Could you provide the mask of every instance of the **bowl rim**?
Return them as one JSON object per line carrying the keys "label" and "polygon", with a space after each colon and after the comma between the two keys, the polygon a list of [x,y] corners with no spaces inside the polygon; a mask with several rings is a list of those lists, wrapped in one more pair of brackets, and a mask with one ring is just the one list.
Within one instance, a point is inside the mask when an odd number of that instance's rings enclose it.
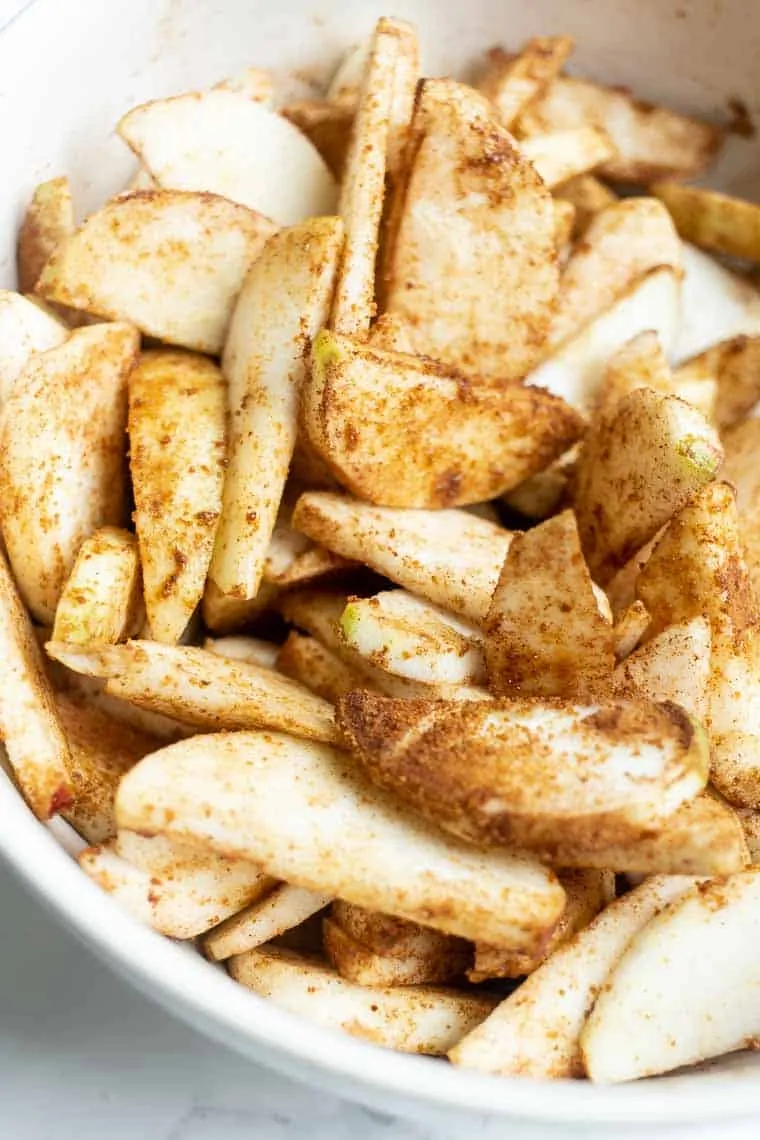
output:
{"label": "bowl rim", "polygon": [[[358,1101],[383,1103],[385,1108],[404,1110],[385,1098],[399,1097],[421,1110],[462,1112],[550,1124],[682,1124],[733,1119],[760,1114],[760,1082],[756,1075],[671,1077],[617,1086],[603,1086],[568,1080],[551,1082],[551,1095],[547,1095],[547,1082],[480,1074],[426,1058],[392,1052],[306,1020],[247,990],[199,955],[143,926],[86,877],[49,828],[38,822],[9,777],[0,770],[0,855],[23,883],[83,944],[136,988],[206,1035],[266,1066],[317,1085],[329,1074],[337,1091]],[[34,42],[35,23],[50,6],[38,0],[26,0],[0,30]]]}
{"label": "bowl rim", "polygon": [[682,1090],[673,1086],[685,1079],[676,1077],[610,1087],[569,1080],[551,1082],[552,1096],[546,1096],[546,1082],[478,1074],[427,1058],[395,1053],[309,1021],[249,992],[204,958],[141,924],[88,879],[49,828],[39,823],[7,775],[0,772],[0,853],[32,892],[84,943],[111,967],[147,995],[220,1042],[272,1068],[317,1084],[327,1073],[341,1084],[344,1094],[359,1101],[383,1095],[401,1097],[421,1108],[486,1114],[554,1124],[683,1123],[740,1117],[760,1113],[760,1083],[754,1074],[748,1079],[712,1075],[702,1082],[691,1075]]}

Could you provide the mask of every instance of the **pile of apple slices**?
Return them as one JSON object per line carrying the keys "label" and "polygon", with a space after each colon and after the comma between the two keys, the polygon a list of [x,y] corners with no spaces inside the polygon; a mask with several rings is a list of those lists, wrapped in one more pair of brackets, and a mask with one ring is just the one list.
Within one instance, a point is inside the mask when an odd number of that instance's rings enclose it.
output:
{"label": "pile of apple slices", "polygon": [[568,36],[533,39],[518,52],[490,51],[477,86],[421,76],[416,31],[403,21],[384,19],[346,56],[324,96],[275,108],[273,77],[252,68],[214,88],[147,103],[125,114],[116,130],[140,162],[132,184],[76,226],[68,180],[59,177],[37,188],[18,237],[19,292],[0,293],[0,733],[19,789],[41,821],[60,813],[82,839],[81,868],[141,921],[172,938],[191,940],[246,987],[314,1020],[397,1050],[448,1056],[454,1064],[498,1074],[619,1081],[657,1074],[755,1044],[760,1034],[760,622],[760,291],[735,261],[760,263],[760,206],[682,183],[704,171],[725,140],[723,130],[564,71],[574,45]]}

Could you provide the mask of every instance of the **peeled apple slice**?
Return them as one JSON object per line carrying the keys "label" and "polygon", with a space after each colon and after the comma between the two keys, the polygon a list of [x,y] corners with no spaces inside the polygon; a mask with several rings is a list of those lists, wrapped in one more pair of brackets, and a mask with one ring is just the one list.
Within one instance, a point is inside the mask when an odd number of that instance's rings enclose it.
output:
{"label": "peeled apple slice", "polygon": [[652,269],[642,277],[608,309],[564,344],[529,375],[527,383],[546,388],[579,409],[588,411],[596,395],[610,357],[631,338],[647,330],[655,331],[666,353],[671,352],[679,334],[681,315],[681,279],[669,264]]}
{"label": "peeled apple slice", "polygon": [[743,333],[751,335],[760,333],[760,292],[750,280],[728,270],[709,255],[684,242],[683,250],[682,319],[680,332],[671,347],[671,358],[677,365],[718,342]]}
{"label": "peeled apple slice", "polygon": [[659,1074],[744,1048],[756,1048],[760,1026],[760,959],[757,948],[760,937],[760,869],[750,869],[725,879],[697,885],[651,921],[635,937],[609,977],[582,1034],[581,1045],[587,1074],[596,1082],[620,1082]]}
{"label": "peeled apple slice", "polygon": [[289,120],[239,93],[219,88],[154,101],[135,108],[122,118],[116,129],[163,189],[212,192],[260,212],[281,225],[291,225],[312,216],[335,213],[338,186],[317,149]]}

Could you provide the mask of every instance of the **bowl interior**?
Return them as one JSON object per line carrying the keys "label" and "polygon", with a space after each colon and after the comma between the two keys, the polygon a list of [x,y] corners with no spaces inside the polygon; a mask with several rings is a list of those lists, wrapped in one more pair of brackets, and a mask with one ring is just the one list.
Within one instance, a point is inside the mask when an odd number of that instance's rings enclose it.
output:
{"label": "bowl interior", "polygon": [[[760,116],[760,80],[756,69],[760,39],[754,0],[534,0],[531,5],[485,0],[399,0],[348,5],[337,0],[225,0],[34,0],[0,38],[0,130],[5,141],[0,195],[0,276],[4,287],[14,286],[15,230],[31,190],[38,181],[65,172],[71,176],[80,216],[127,183],[135,161],[111,131],[122,112],[144,99],[202,87],[251,64],[275,68],[289,87],[307,93],[327,77],[345,47],[367,31],[377,16],[391,12],[418,24],[427,73],[467,76],[482,50],[500,41],[513,45],[536,33],[571,32],[579,44],[573,67],[596,78],[632,86],[642,96],[723,120],[732,100],[741,100],[753,118]],[[611,1089],[560,1081],[549,1096],[537,1083],[483,1077],[428,1060],[395,1055],[303,1022],[246,992],[187,949],[167,942],[124,915],[82,875],[61,843],[62,830],[37,825],[6,776],[0,772],[0,851],[70,927],[126,977],[212,1036],[275,1067],[383,1108],[392,1090],[394,1110],[450,1112],[455,1109],[493,1112],[547,1121],[620,1122],[703,1120],[760,1111],[760,1083],[753,1057],[738,1056],[697,1072]],[[760,148],[751,140],[735,138],[710,181],[751,198],[760,184]]]}

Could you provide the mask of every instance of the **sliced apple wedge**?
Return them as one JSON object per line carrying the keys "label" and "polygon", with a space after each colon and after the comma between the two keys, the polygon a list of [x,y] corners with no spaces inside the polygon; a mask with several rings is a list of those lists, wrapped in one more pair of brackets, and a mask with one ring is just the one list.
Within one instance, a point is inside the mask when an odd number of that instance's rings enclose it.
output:
{"label": "sliced apple wedge", "polygon": [[618,200],[614,192],[595,176],[586,174],[571,180],[554,190],[555,200],[563,200],[573,205],[575,212],[574,237],[579,238],[583,237],[594,218],[603,210]]}
{"label": "sliced apple wedge", "polygon": [[382,273],[385,310],[399,314],[408,323],[416,352],[429,355],[465,372],[496,377],[503,380],[522,378],[538,359],[549,325],[558,286],[555,215],[550,194],[529,162],[522,158],[513,137],[499,124],[494,107],[479,92],[450,80],[424,80],[417,99],[404,175],[394,194]]}
{"label": "sliced apple wedge", "polygon": [[335,750],[276,733],[241,732],[194,738],[152,754],[123,779],[117,801],[119,827],[188,838],[260,864],[267,872],[285,881],[465,937],[528,948],[538,943],[562,912],[565,896],[555,877],[528,856],[484,851],[442,835],[372,787],[349,756]]}
{"label": "sliced apple wedge", "polygon": [[367,660],[390,673],[425,683],[466,683],[479,684],[485,682],[485,663],[482,647],[482,635],[478,629],[403,590],[389,590],[365,599],[351,599],[340,618],[340,628],[346,644]]}
{"label": "sliced apple wedge", "polygon": [[395,164],[411,119],[418,70],[416,34],[410,25],[383,16],[377,23],[371,41],[369,55],[358,95],[356,110],[344,166],[338,210],[344,221],[346,238],[337,277],[329,326],[342,334],[366,335],[375,312],[375,269],[390,153],[393,145]]}
{"label": "sliced apple wedge", "polygon": [[277,669],[286,676],[301,683],[326,700],[334,704],[342,696],[354,689],[377,689],[369,675],[362,672],[355,666],[344,661],[334,652],[325,646],[316,638],[292,631],[277,655]]}
{"label": "sliced apple wedge", "polygon": [[574,407],[587,413],[592,409],[601,386],[610,357],[632,338],[646,330],[654,331],[667,353],[676,340],[681,318],[681,283],[679,275],[670,265],[653,268],[641,277],[603,313],[562,344],[530,373],[528,381],[531,385],[546,388]]}
{"label": "sliced apple wedge", "polygon": [[229,636],[218,638],[207,637],[204,641],[203,648],[208,651],[215,653],[223,657],[255,664],[264,667],[274,668],[280,647],[275,643],[247,636]]}
{"label": "sliced apple wedge", "polygon": [[469,980],[476,983],[495,978],[522,978],[531,974],[561,946],[566,943],[579,931],[585,928],[597,914],[615,898],[615,877],[613,872],[602,870],[570,870],[558,872],[558,877],[566,894],[565,910],[545,946],[533,955],[507,951],[482,943],[475,943],[473,965],[467,972]]}
{"label": "sliced apple wedge", "polygon": [[709,622],[700,615],[678,625],[670,625],[625,659],[616,671],[613,681],[616,690],[620,695],[637,696],[656,701],[672,701],[685,709],[699,720],[704,720],[709,709],[708,688],[710,675],[711,633]]}
{"label": "sliced apple wedge", "polygon": [[482,1025],[467,1036],[448,1055],[452,1062],[463,1067],[501,1075],[553,1079],[584,1076],[580,1039],[585,1022],[610,972],[636,934],[671,901],[689,889],[693,879],[661,876],[650,879],[606,908],[591,924],[560,948],[484,1021]]}
{"label": "sliced apple wedge", "polygon": [[62,815],[89,844],[96,844],[114,838],[117,830],[115,817],[114,800],[121,777],[140,759],[159,748],[162,742],[150,734],[117,722],[86,701],[62,694],[56,694],[55,703],[58,717],[70,751],[70,775],[73,794],[72,803],[63,809]]}
{"label": "sliced apple wedge", "polygon": [[247,276],[236,304],[221,364],[229,386],[229,457],[224,482],[222,511],[209,572],[210,584],[233,601],[253,601],[257,596],[296,441],[299,391],[305,373],[304,350],[327,318],[342,241],[342,226],[338,218],[317,218],[274,235]]}
{"label": "sliced apple wedge", "polygon": [[671,358],[677,365],[718,343],[740,334],[754,335],[760,334],[760,292],[751,280],[732,272],[709,255],[684,242],[683,255],[682,320],[680,330],[672,349]]}
{"label": "sliced apple wedge", "polygon": [[742,533],[733,486],[721,482],[704,488],[672,521],[638,577],[637,590],[652,615],[652,632],[702,615],[710,622],[712,643],[708,692],[709,714],[706,719],[713,751],[712,778],[717,788],[735,805],[753,808],[760,807],[760,719],[758,715],[760,688],[760,643],[758,639],[758,610],[743,549]]}
{"label": "sliced apple wedge", "polygon": [[486,995],[466,994],[453,989],[426,987],[367,987],[348,981],[318,959],[275,947],[266,947],[229,960],[229,970],[234,979],[284,1008],[332,1029],[338,1029],[377,1045],[407,1053],[441,1055],[483,1020],[493,1008],[495,999]]}
{"label": "sliced apple wedge", "polygon": [[562,275],[558,300],[550,335],[551,345],[557,345],[577,335],[579,329],[605,312],[641,278],[652,270],[669,265],[675,273],[681,273],[683,260],[682,245],[667,210],[656,200],[639,197],[616,201],[595,216],[572,253]]}
{"label": "sliced apple wedge", "polygon": [[703,486],[714,479],[724,458],[718,435],[697,410],[676,397],[663,396],[647,388],[639,388],[621,400],[586,436],[577,461],[573,490],[574,504],[584,552],[594,579],[603,586]]}
{"label": "sliced apple wedge", "polygon": [[126,113],[116,129],[162,189],[214,193],[273,219],[279,225],[294,225],[312,216],[335,213],[338,187],[317,149],[290,121],[265,106],[233,90],[217,88],[145,103]]}
{"label": "sliced apple wedge", "polygon": [[207,357],[180,351],[160,350],[143,353],[129,378],[129,411],[130,467],[136,508],[134,518],[140,549],[146,611],[152,638],[174,645],[181,638],[203,594],[222,506],[222,488],[226,465],[226,389],[220,368]]}
{"label": "sliced apple wedge", "polygon": [[[323,330],[313,343],[310,373],[302,390],[301,429],[339,482],[361,499],[384,506],[433,509],[487,501],[517,486],[524,479],[548,466],[574,443],[582,431],[583,421],[573,409],[543,390],[516,383],[495,385],[463,377],[429,359],[380,349]],[[403,466],[405,479],[397,478]]]}
{"label": "sliced apple wedge", "polygon": [[22,373],[32,354],[60,346],[68,338],[69,330],[65,324],[46,310],[20,294],[6,290],[0,290],[0,409],[4,405],[18,376]]}
{"label": "sliced apple wedge", "polygon": [[572,511],[567,511],[515,537],[508,551],[485,623],[485,652],[491,689],[504,695],[585,697],[608,688],[614,667],[614,637],[611,622],[600,612],[595,589],[581,550],[576,522]]}
{"label": "sliced apple wedge", "polygon": [[20,227],[17,248],[17,265],[19,289],[22,293],[32,292],[35,288],[40,275],[51,255],[74,231],[73,200],[68,178],[64,176],[50,180],[37,186]]}
{"label": "sliced apple wedge", "polygon": [[678,395],[676,381],[656,333],[647,330],[634,337],[620,348],[610,359],[598,396],[596,415],[601,416],[608,414],[622,398],[639,388],[648,388],[662,395]]}
{"label": "sliced apple wedge", "polygon": [[203,949],[206,956],[215,961],[224,960],[256,948],[290,930],[324,909],[331,901],[329,896],[285,883],[279,883],[270,892],[226,920],[207,934],[203,942]]}
{"label": "sliced apple wedge", "polygon": [[553,188],[583,174],[588,173],[615,156],[615,148],[606,132],[594,126],[576,128],[528,137],[520,142],[520,153],[532,164],[546,186]]}
{"label": "sliced apple wedge", "polygon": [[528,135],[574,128],[591,124],[609,132],[617,153],[601,167],[600,173],[611,180],[644,184],[659,178],[687,178],[702,172],[714,158],[724,138],[721,129],[703,121],[679,114],[666,108],[639,101],[626,88],[605,86],[581,78],[562,75],[556,77],[543,94],[532,101],[517,123],[518,133]]}
{"label": "sliced apple wedge", "polygon": [[704,729],[676,706],[643,701],[611,700],[585,705],[564,701],[515,699],[487,703],[396,701],[367,692],[352,692],[339,701],[337,717],[346,741],[372,781],[447,831],[475,843],[523,847],[549,855],[562,842],[590,850],[641,837],[660,829],[680,804],[694,797],[706,784],[710,749]]}
{"label": "sliced apple wedge", "polygon": [[[472,955],[468,942],[432,931],[425,931],[427,945],[418,949],[403,949],[400,945],[381,953],[369,947],[354,937],[332,917],[323,919],[323,945],[326,958],[342,977],[363,986],[418,986],[450,982],[462,974]],[[398,923],[402,920],[390,920]]]}
{"label": "sliced apple wedge", "polygon": [[55,706],[52,689],[46,675],[32,624],[19,595],[3,553],[0,551],[0,644],[5,680],[0,689],[0,735],[13,773],[23,795],[38,818],[47,819],[73,802],[70,751]]}
{"label": "sliced apple wedge", "polygon": [[116,839],[83,852],[78,861],[84,872],[138,919],[171,938],[190,939],[202,934],[271,888],[274,881],[254,865],[238,859],[229,859],[208,850],[163,836],[145,836],[122,829]]}
{"label": "sliced apple wedge", "polygon": [[706,250],[755,262],[760,261],[760,205],[707,188],[686,186],[674,181],[658,181],[650,186],[650,192],[666,205],[682,238]]}
{"label": "sliced apple wedge", "polygon": [[723,474],[735,487],[744,543],[744,557],[756,597],[760,598],[760,461],[760,419],[750,418],[726,432],[723,437],[726,457]]}
{"label": "sliced apple wedge", "polygon": [[103,527],[96,531],[82,544],[58,602],[51,636],[52,640],[86,645],[118,642],[136,634],[144,618],[141,593],[140,563],[135,536],[126,530],[113,527]]}
{"label": "sliced apple wedge", "polygon": [[650,617],[643,603],[637,599],[626,608],[620,612],[614,624],[613,635],[615,650],[615,657],[618,662],[624,662],[636,649],[643,637],[650,623]]}
{"label": "sliced apple wedge", "polygon": [[362,946],[379,957],[403,959],[414,958],[431,962],[436,959],[458,960],[461,966],[464,951],[469,951],[468,945],[461,940],[426,926],[349,903],[344,900],[336,899],[330,909],[330,920],[350,937],[353,942]]}
{"label": "sliced apple wedge", "polygon": [[235,300],[247,271],[276,227],[267,217],[213,194],[157,190],[119,195],[93,214],[51,258],[36,287],[43,298],[113,320],[128,320],[146,334],[171,344],[216,355],[221,351]]}
{"label": "sliced apple wedge", "polygon": [[559,843],[550,854],[549,863],[558,867],[595,868],[636,875],[658,874],[720,876],[740,871],[748,864],[748,850],[737,813],[723,798],[710,789],[684,804],[671,815],[660,829],[633,841],[612,841],[609,846],[591,852],[578,845]]}
{"label": "sliced apple wedge", "polygon": [[511,130],[515,121],[534,99],[543,94],[551,82],[558,75],[574,49],[574,42],[571,36],[536,37],[528,41],[517,55],[512,55],[497,47],[487,53],[486,68],[477,86],[494,104],[503,125]]}
{"label": "sliced apple wedge", "polygon": [[608,1083],[647,1077],[755,1045],[760,1027],[760,967],[755,949],[760,932],[760,870],[752,869],[723,880],[699,884],[673,902],[636,934],[612,970],[582,1032],[581,1047],[585,1070],[593,1082]]}
{"label": "sliced apple wedge", "polygon": [[140,340],[135,328],[116,322],[74,331],[63,344],[31,358],[7,399],[0,438],[0,520],[7,551],[22,596],[34,617],[44,624],[51,624],[60,595],[83,541],[102,525],[121,525],[126,509],[126,450],[127,376],[135,361]]}
{"label": "sliced apple wedge", "polygon": [[349,497],[325,492],[310,492],[301,496],[293,516],[293,526],[345,557],[361,561],[401,586],[428,599],[433,603],[476,622],[483,620],[513,535],[499,526],[462,510],[401,510],[368,505]]}
{"label": "sliced apple wedge", "polygon": [[723,431],[739,423],[750,413],[760,399],[760,336],[749,336],[741,334],[720,342],[681,365],[676,374],[676,379],[681,385],[714,384],[716,388],[714,420],[719,429]]}
{"label": "sliced apple wedge", "polygon": [[[491,699],[487,689],[472,684],[417,680],[391,672],[379,653],[373,661],[352,646],[341,627],[343,616],[350,601],[349,596],[315,590],[303,590],[285,594],[279,604],[280,612],[290,623],[309,632],[318,644],[301,649],[292,646],[286,649],[285,660],[291,659],[291,668],[283,670],[314,689],[317,681],[332,689],[334,701],[351,689],[368,689],[404,700],[458,700],[481,701]],[[313,657],[317,672],[312,680],[300,677],[298,670],[304,668],[309,657]],[[339,658],[342,669],[335,664],[333,657]],[[297,659],[292,663],[293,652]]]}
{"label": "sliced apple wedge", "polygon": [[136,640],[122,645],[88,649],[59,643],[47,643],[48,655],[69,668],[89,676],[107,679],[106,692],[146,708],[172,716],[186,723],[209,729],[240,729],[253,726],[274,727],[322,740],[336,741],[338,737],[331,705],[269,668],[232,660],[198,648],[162,645],[154,641]]}

